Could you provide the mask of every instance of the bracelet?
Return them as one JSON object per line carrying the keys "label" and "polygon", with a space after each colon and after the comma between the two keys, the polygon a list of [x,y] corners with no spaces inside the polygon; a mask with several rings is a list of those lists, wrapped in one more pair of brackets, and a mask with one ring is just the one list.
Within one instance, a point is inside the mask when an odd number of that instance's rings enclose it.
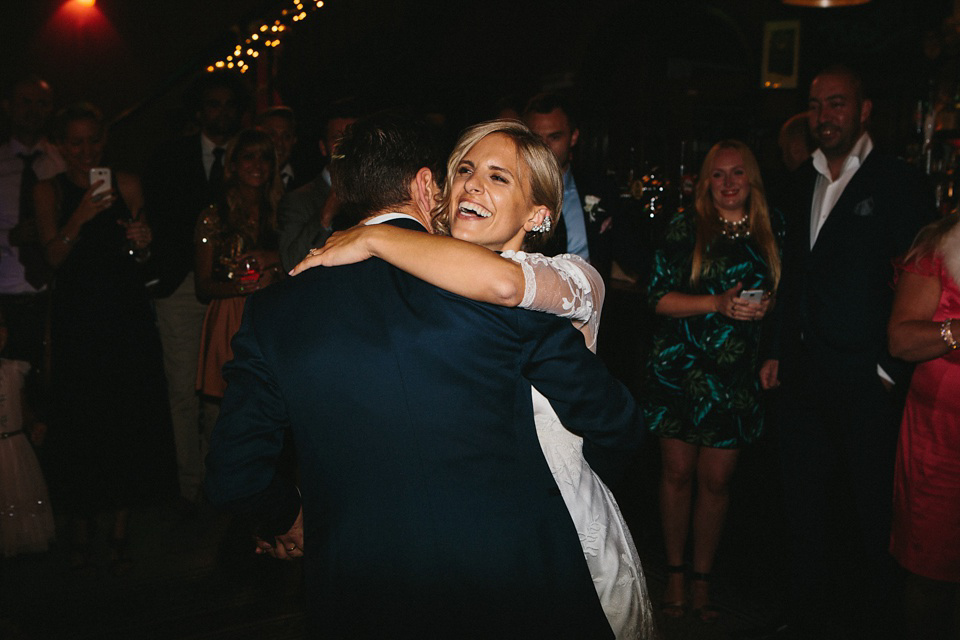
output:
{"label": "bracelet", "polygon": [[956,350],[958,347],[958,342],[954,339],[951,328],[952,319],[948,319],[941,323],[940,332],[941,337],[951,350]]}

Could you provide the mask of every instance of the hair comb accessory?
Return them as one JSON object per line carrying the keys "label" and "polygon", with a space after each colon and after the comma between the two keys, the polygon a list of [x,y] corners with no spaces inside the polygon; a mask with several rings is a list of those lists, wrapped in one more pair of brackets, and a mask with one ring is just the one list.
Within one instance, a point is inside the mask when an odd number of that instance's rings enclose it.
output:
{"label": "hair comb accessory", "polygon": [[550,231],[552,227],[552,222],[549,214],[544,217],[541,223],[533,226],[531,230],[534,232],[542,233],[546,233]]}

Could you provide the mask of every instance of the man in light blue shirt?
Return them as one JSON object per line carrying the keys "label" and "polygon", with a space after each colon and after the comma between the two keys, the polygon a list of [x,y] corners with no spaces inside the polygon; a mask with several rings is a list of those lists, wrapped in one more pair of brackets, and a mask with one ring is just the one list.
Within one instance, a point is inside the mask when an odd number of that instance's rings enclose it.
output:
{"label": "man in light blue shirt", "polygon": [[570,113],[570,108],[561,96],[554,94],[541,94],[531,99],[524,112],[524,123],[551,148],[564,174],[564,188],[562,214],[558,224],[557,235],[563,237],[562,229],[565,229],[566,246],[562,250],[568,253],[576,254],[589,261],[590,257],[586,224],[582,202],[570,165],[572,157],[572,151],[579,138],[579,131]]}

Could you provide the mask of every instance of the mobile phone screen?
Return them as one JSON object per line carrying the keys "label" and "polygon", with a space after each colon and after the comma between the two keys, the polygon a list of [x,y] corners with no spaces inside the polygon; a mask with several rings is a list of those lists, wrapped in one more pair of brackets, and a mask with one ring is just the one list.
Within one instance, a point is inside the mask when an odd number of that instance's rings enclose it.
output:
{"label": "mobile phone screen", "polygon": [[90,169],[89,177],[91,185],[102,180],[102,184],[96,188],[93,195],[98,195],[107,191],[111,188],[111,170],[108,168],[99,168],[95,167]]}

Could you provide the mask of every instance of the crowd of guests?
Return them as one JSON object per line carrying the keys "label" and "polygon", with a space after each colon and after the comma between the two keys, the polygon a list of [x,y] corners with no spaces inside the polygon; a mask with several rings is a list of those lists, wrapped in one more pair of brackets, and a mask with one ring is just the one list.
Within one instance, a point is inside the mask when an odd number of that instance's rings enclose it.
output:
{"label": "crowd of guests", "polygon": [[[59,533],[75,569],[90,567],[98,513],[112,513],[108,538],[114,570],[128,570],[127,531],[131,508],[177,494],[183,515],[195,514],[203,496],[204,460],[227,386],[223,372],[249,296],[309,266],[351,263],[357,247],[441,288],[478,300],[570,317],[595,349],[604,280],[618,272],[620,195],[610,179],[575,172],[572,161],[579,134],[573,109],[559,94],[536,95],[513,120],[466,132],[451,157],[432,221],[434,231],[505,253],[495,260],[424,234],[396,235],[368,227],[343,232],[371,212],[353,184],[338,192],[329,168],[308,176],[290,163],[297,137],[294,111],[276,106],[250,118],[250,95],[235,75],[206,74],[190,92],[198,131],[162,145],[140,178],[123,172],[99,174],[109,131],[94,105],[74,104],[54,114],[51,87],[35,76],[15,82],[4,102],[12,136],[0,149],[0,343],[5,342],[0,438],[0,496],[4,497],[0,539],[4,555],[43,550],[55,534],[45,486],[28,440],[43,444],[44,472],[69,526]],[[957,634],[960,615],[960,320],[960,230],[955,213],[937,221],[931,191],[917,170],[874,147],[868,129],[872,104],[857,73],[837,65],[818,74],[810,86],[809,111],[785,122],[780,142],[791,177],[766,190],[754,152],[739,140],[720,140],[705,155],[691,205],[672,214],[642,282],[657,322],[637,399],[661,453],[660,507],[668,583],[659,609],[667,619],[692,614],[708,625],[721,617],[710,588],[739,452],[776,424],[791,558],[782,619],[750,637],[892,637],[935,638]],[[494,239],[473,236],[470,220],[487,218],[493,205],[451,206],[451,192],[468,189],[475,169],[492,157],[500,168],[526,144],[522,174],[539,209]],[[563,282],[596,279],[570,295],[587,309],[581,317],[568,308],[502,295],[506,283],[524,282],[527,255],[563,256]],[[618,637],[654,636],[644,589],[618,591],[597,589]],[[831,509],[840,484],[849,484],[859,535],[851,561],[837,564]],[[623,531],[609,542],[623,566],[595,568],[633,584],[644,579],[629,533],[610,495],[611,526]],[[319,150],[333,158],[345,131],[365,115],[353,103],[340,103],[328,112]],[[830,584],[853,584],[839,623]],[[549,166],[535,159],[537,138],[553,154]],[[505,281],[477,292],[477,272]],[[904,586],[897,563],[910,574]]]}

